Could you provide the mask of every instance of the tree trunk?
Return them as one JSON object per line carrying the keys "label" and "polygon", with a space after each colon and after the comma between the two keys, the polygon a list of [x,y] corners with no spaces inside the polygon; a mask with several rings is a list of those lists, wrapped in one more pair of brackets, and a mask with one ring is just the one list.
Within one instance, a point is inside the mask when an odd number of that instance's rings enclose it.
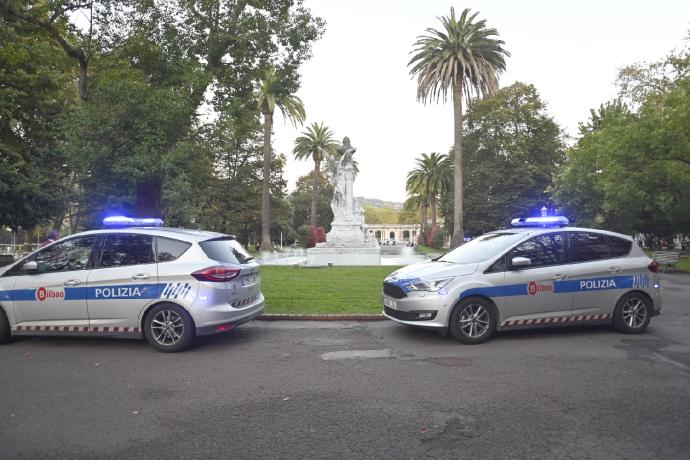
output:
{"label": "tree trunk", "polygon": [[262,204],[261,220],[262,238],[260,249],[262,251],[271,251],[272,247],[270,233],[270,169],[271,147],[272,114],[268,110],[264,110],[264,147],[263,183]]}
{"label": "tree trunk", "polygon": [[464,239],[463,216],[463,171],[462,167],[463,161],[462,143],[463,137],[462,93],[462,81],[456,81],[453,86],[454,126],[454,144],[453,148],[454,156],[454,198],[453,217],[454,229],[451,241],[451,249],[463,243]]}
{"label": "tree trunk", "polygon": [[142,180],[136,184],[136,202],[133,213],[135,217],[163,218],[162,203],[162,181],[159,177],[146,180]]}
{"label": "tree trunk", "polygon": [[317,200],[320,178],[320,161],[315,161],[313,185],[311,207],[310,224],[314,229],[317,225]]}
{"label": "tree trunk", "polygon": [[88,65],[87,60],[83,58],[79,60],[79,75],[78,84],[80,96],[81,100],[85,102],[88,100]]}
{"label": "tree trunk", "polygon": [[429,198],[431,198],[431,209],[432,213],[431,218],[432,222],[432,226],[436,226],[437,224],[437,197],[433,195]]}
{"label": "tree trunk", "polygon": [[427,205],[424,203],[422,203],[421,208],[421,232],[423,244],[427,245],[426,239],[426,235],[425,231],[427,226]]}

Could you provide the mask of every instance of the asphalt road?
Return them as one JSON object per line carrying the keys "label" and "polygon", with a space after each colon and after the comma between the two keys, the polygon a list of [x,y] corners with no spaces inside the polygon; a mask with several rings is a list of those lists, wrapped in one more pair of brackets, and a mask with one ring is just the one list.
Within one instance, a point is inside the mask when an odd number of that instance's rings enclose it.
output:
{"label": "asphalt road", "polygon": [[0,347],[0,458],[421,458],[600,458],[613,459],[690,458],[690,276],[664,275],[664,314],[654,319],[647,333],[635,336],[620,335],[606,326],[503,333],[484,345],[465,346],[429,331],[417,330],[389,322],[345,323],[251,322],[222,337],[204,340],[188,353],[160,354],[141,341],[35,338]]}

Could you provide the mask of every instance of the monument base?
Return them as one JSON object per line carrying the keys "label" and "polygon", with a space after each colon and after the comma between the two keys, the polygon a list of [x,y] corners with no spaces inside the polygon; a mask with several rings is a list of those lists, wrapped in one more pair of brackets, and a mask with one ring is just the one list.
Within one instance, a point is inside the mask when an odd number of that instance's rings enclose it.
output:
{"label": "monument base", "polygon": [[379,246],[365,243],[358,244],[354,243],[348,244],[320,243],[315,247],[307,250],[307,266],[325,266],[329,265],[338,266],[380,265],[381,261],[380,250]]}

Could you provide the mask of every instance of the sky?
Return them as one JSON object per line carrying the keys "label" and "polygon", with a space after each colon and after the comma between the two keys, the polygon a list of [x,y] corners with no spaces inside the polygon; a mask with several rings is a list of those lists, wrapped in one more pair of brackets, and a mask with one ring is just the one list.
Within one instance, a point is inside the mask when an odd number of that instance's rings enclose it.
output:
{"label": "sky", "polygon": [[[326,32],[313,46],[313,57],[301,68],[302,86],[297,94],[304,102],[307,115],[306,126],[314,122],[323,122],[334,130],[339,141],[349,135],[361,170],[354,184],[355,195],[401,202],[406,199],[404,184],[407,172],[414,168],[414,160],[422,153],[448,153],[453,141],[452,102],[424,104],[416,101],[416,82],[410,78],[408,64],[415,39],[429,28],[441,27],[436,16],[449,15],[451,5],[459,12],[469,7],[497,31],[511,55],[507,60],[507,71],[499,78],[502,87],[518,81],[534,84],[546,104],[549,113],[569,135],[575,136],[579,122],[587,121],[590,109],[614,97],[616,93],[615,81],[619,68],[638,62],[659,60],[672,50],[681,48],[690,28],[690,1],[637,1],[581,0],[575,1],[489,0],[452,3],[446,0],[305,0],[305,5],[326,21]],[[306,128],[295,129],[279,115],[275,117],[274,149],[288,157],[286,172],[289,190],[293,190],[297,178],[313,169],[313,161],[296,161],[291,155],[294,139]]]}

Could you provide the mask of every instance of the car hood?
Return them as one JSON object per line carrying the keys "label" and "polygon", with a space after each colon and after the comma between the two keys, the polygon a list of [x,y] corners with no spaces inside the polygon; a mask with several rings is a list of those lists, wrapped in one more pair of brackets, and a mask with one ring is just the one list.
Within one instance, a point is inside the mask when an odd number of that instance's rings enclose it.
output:
{"label": "car hood", "polygon": [[478,264],[456,264],[444,262],[425,261],[404,267],[390,274],[385,281],[395,284],[435,280],[444,278],[470,275],[476,272]]}

